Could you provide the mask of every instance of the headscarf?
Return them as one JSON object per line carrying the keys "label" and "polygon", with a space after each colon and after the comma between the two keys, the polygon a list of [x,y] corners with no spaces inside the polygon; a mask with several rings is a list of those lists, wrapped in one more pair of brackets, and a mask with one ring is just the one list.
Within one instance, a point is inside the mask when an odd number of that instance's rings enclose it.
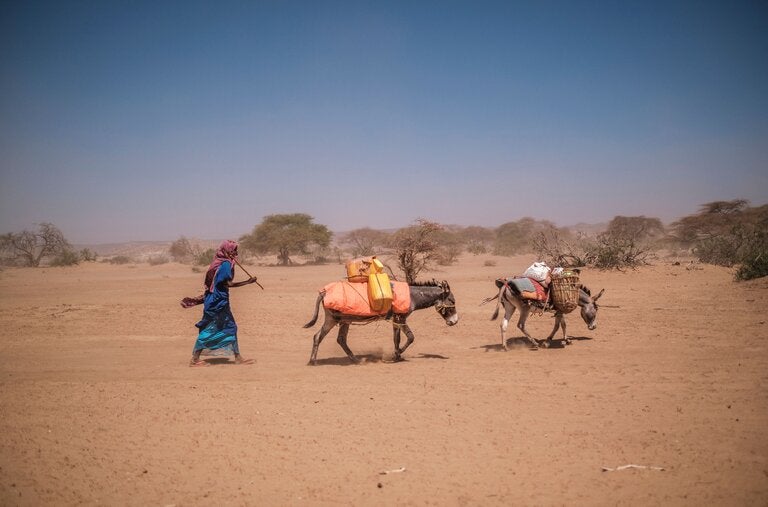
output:
{"label": "headscarf", "polygon": [[[216,252],[213,260],[209,266],[205,279],[205,283],[206,291],[213,292],[216,273],[223,262],[228,261],[237,260],[238,252],[237,254],[238,243],[232,240],[224,240],[219,246]],[[234,276],[234,264],[231,269]]]}

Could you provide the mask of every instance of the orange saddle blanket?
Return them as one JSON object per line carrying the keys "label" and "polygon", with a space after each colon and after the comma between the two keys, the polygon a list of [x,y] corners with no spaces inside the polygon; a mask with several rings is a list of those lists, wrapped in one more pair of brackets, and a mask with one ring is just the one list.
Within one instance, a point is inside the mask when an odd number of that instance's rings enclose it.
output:
{"label": "orange saddle blanket", "polygon": [[[325,295],[323,301],[324,307],[350,315],[363,316],[370,316],[383,315],[388,312],[374,312],[371,308],[368,298],[368,290],[367,283],[350,282],[343,280],[330,283],[321,290]],[[400,314],[408,313],[410,309],[410,290],[407,282],[391,282],[393,295],[392,308],[393,313]]]}

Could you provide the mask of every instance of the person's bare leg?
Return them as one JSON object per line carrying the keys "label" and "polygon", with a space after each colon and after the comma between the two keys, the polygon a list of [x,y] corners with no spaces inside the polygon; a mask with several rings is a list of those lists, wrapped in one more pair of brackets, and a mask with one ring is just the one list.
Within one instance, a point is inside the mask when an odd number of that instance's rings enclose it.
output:
{"label": "person's bare leg", "polygon": [[235,363],[241,365],[252,364],[256,361],[252,359],[247,359],[243,358],[241,354],[237,353],[235,355]]}
{"label": "person's bare leg", "polygon": [[197,350],[193,352],[193,355],[189,365],[191,367],[204,367],[209,366],[209,363],[203,360],[200,360],[200,357],[202,350]]}

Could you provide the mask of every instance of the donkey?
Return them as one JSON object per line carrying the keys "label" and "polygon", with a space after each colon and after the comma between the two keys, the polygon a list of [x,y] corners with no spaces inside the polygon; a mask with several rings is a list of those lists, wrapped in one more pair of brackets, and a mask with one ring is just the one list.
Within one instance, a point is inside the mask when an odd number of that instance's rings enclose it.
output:
{"label": "donkey", "polygon": [[[414,342],[414,335],[406,321],[408,317],[413,311],[434,307],[449,326],[455,325],[458,321],[458,315],[456,309],[455,298],[447,282],[443,281],[439,283],[434,281],[409,285],[411,303],[407,313],[392,313],[394,348],[394,361],[401,361],[403,352]],[[352,353],[347,344],[347,335],[351,323],[366,323],[388,317],[388,315],[360,316],[346,314],[325,307],[325,319],[321,329],[313,336],[313,346],[309,365],[316,365],[319,345],[330,330],[338,324],[340,326],[337,341],[353,363],[358,363],[359,359]],[[314,316],[303,328],[311,328],[318,320],[320,305],[325,295],[322,291],[316,300]],[[402,330],[407,335],[407,341],[401,349],[400,345]]]}
{"label": "donkey", "polygon": [[[531,310],[532,303],[527,300],[523,299],[506,284],[501,286],[498,295],[484,301],[488,302],[498,298],[497,306],[490,320],[494,320],[498,317],[500,305],[504,307],[504,317],[501,323],[501,343],[504,350],[508,350],[506,342],[506,332],[510,319],[517,308],[519,312],[517,327],[521,330],[533,349],[537,349],[541,343],[534,339],[525,328],[525,324]],[[593,298],[590,291],[587,287],[579,285],[579,299],[578,304],[580,308],[581,317],[587,325],[589,330],[594,330],[597,326],[596,320],[598,308],[597,301],[604,292],[604,288]],[[555,326],[543,345],[548,348],[552,343],[552,339],[558,329],[562,327],[563,339],[566,344],[570,345],[571,341],[566,334],[565,314],[555,309]],[[537,306],[541,310],[553,310],[553,308]]]}

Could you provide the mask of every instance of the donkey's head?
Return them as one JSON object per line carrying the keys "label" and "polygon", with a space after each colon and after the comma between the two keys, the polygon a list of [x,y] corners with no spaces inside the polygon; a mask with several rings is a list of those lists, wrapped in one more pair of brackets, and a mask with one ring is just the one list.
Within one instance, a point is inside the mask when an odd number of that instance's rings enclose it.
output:
{"label": "donkey's head", "polygon": [[447,281],[443,280],[439,285],[442,291],[434,305],[437,311],[444,319],[447,325],[452,326],[458,322],[458,314],[456,308],[455,296],[453,294]]}
{"label": "donkey's head", "polygon": [[587,325],[589,330],[594,330],[597,326],[596,317],[597,319],[598,307],[597,300],[601,297],[604,292],[604,288],[599,292],[597,296],[592,297],[589,289],[582,285],[579,292],[579,304],[581,311],[581,317]]}

